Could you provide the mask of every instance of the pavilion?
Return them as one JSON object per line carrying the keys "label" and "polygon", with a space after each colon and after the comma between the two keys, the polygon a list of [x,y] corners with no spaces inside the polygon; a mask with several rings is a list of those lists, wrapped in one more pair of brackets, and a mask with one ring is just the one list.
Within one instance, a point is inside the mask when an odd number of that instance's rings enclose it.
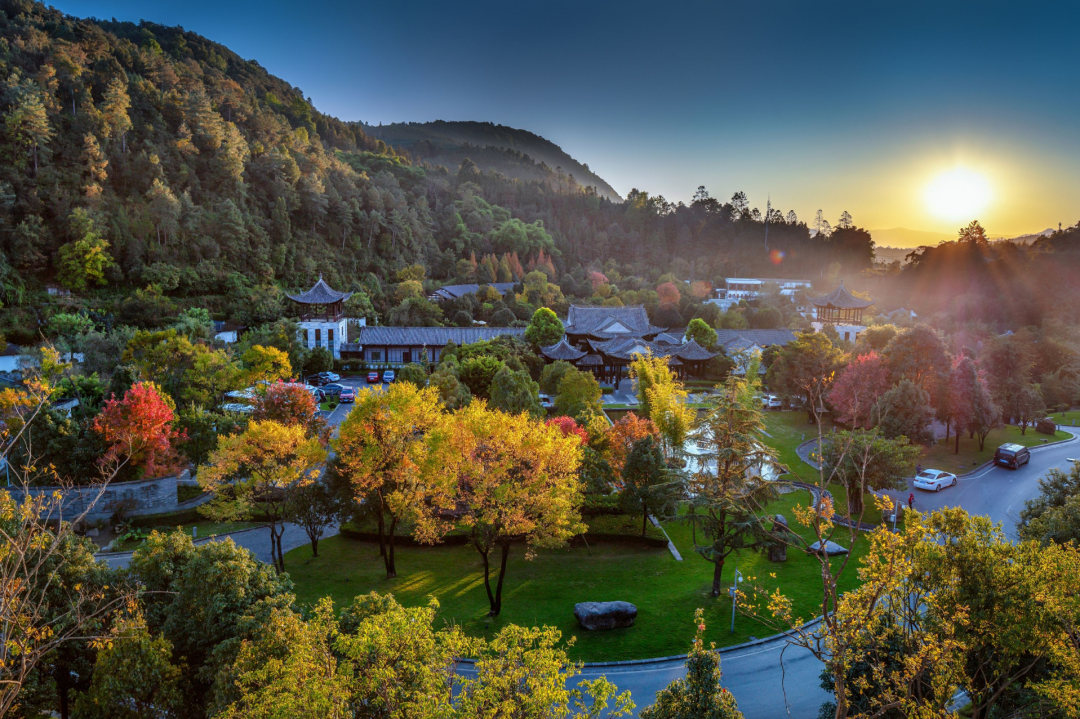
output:
{"label": "pavilion", "polygon": [[834,326],[842,339],[852,341],[856,339],[858,334],[865,330],[863,322],[863,312],[873,304],[873,300],[864,300],[856,297],[847,290],[841,280],[840,284],[832,293],[819,297],[807,299],[814,308],[816,321],[812,323],[816,331],[821,331],[826,324]]}
{"label": "pavilion", "polygon": [[300,337],[303,344],[310,349],[324,347],[332,353],[335,359],[340,359],[341,344],[347,341],[347,319],[344,314],[343,303],[352,296],[353,292],[339,292],[329,287],[320,274],[319,279],[312,288],[305,292],[294,295],[286,295],[289,299],[301,306],[300,323]]}

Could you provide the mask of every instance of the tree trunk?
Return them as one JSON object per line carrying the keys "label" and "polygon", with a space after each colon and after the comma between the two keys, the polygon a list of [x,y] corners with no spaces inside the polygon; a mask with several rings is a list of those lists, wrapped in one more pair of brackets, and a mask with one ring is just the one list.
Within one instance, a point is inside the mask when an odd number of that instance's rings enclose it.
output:
{"label": "tree trunk", "polygon": [[502,544],[502,551],[500,569],[498,581],[496,589],[494,604],[492,608],[491,616],[497,616],[501,611],[501,598],[510,546],[510,540],[505,540]]}
{"label": "tree trunk", "polygon": [[641,535],[645,538],[647,528],[648,514],[646,502],[643,501],[642,504],[643,515],[642,530]]}
{"label": "tree trunk", "polygon": [[397,577],[395,559],[395,546],[394,541],[397,518],[393,517],[390,523],[386,555],[384,559],[387,575],[387,579],[391,579]]}
{"label": "tree trunk", "polygon": [[712,587],[712,597],[719,597],[721,593],[721,579],[722,571],[725,561],[726,560],[721,559],[714,562],[714,571]]}
{"label": "tree trunk", "polygon": [[849,488],[847,494],[847,506],[849,519],[856,520],[862,515],[864,507],[864,501],[863,492],[858,488]]}
{"label": "tree trunk", "polygon": [[284,565],[283,554],[281,550],[281,536],[285,527],[280,526],[277,522],[270,523],[271,543],[271,554],[273,563],[278,573],[284,572]]}
{"label": "tree trunk", "polygon": [[380,510],[377,522],[380,552],[380,556],[385,560],[386,554],[385,541],[384,537],[385,531],[384,518],[380,507]]}
{"label": "tree trunk", "polygon": [[319,537],[313,533],[309,532],[309,536],[313,554],[313,557],[318,557],[318,549]]}
{"label": "tree trunk", "polygon": [[959,428],[957,428],[957,432],[955,434],[955,447],[954,454],[958,454],[959,450],[959,445],[960,435]]}

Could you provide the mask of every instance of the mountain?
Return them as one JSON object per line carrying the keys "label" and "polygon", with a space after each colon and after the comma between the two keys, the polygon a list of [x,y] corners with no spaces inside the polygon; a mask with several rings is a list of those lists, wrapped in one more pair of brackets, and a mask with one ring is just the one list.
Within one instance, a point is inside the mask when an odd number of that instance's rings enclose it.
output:
{"label": "mountain", "polygon": [[494,170],[513,178],[525,180],[539,180],[559,170],[574,177],[581,186],[595,187],[597,194],[615,201],[622,199],[608,183],[589,169],[588,165],[578,162],[554,143],[529,131],[486,122],[438,120],[424,123],[399,123],[362,127],[365,133],[394,147],[408,151],[412,157],[456,170],[464,159],[469,158],[483,170]]}
{"label": "mountain", "polygon": [[928,231],[913,230],[901,227],[896,227],[889,229],[870,230],[876,245],[880,247],[905,248],[912,248],[926,245],[935,246],[943,241],[948,241],[956,239],[956,234]]}
{"label": "mountain", "polygon": [[1042,238],[1051,236],[1056,231],[1052,228],[1048,228],[1038,233],[1027,234],[1007,239],[1012,242],[1017,244],[1030,245]]}

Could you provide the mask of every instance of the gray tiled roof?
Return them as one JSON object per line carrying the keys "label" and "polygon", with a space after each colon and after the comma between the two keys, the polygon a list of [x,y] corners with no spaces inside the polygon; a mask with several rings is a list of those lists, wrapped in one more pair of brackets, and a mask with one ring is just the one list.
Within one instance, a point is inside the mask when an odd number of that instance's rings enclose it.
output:
{"label": "gray tiled roof", "polygon": [[586,352],[578,349],[570,345],[564,337],[556,344],[540,348],[541,352],[550,359],[555,360],[576,361],[585,356]]}
{"label": "gray tiled roof", "polygon": [[[432,296],[444,300],[450,300],[459,298],[467,294],[473,294],[477,292],[480,286],[479,284],[460,284],[458,285],[448,285],[438,288],[432,292]],[[515,283],[511,282],[495,282],[488,285],[504,295],[513,289]]]}
{"label": "gray tiled roof", "polygon": [[773,345],[785,345],[795,340],[797,333],[788,329],[743,329],[737,330],[721,329],[717,331],[719,345],[726,346],[738,338],[742,338],[762,347]]}
{"label": "gray tiled roof", "polygon": [[460,345],[493,339],[502,336],[522,336],[527,328],[465,327],[412,327],[370,326],[360,328],[357,344],[364,346],[419,346],[441,347],[450,342]]}
{"label": "gray tiled roof", "polygon": [[[571,305],[568,311],[565,327],[567,334],[588,335],[599,337],[641,336],[663,332],[665,328],[652,326],[645,309],[642,305],[619,307],[610,307]],[[621,325],[626,330],[618,330],[617,325]]]}
{"label": "gray tiled roof", "polygon": [[622,337],[605,341],[589,340],[589,344],[594,350],[615,358],[625,360],[630,360],[644,348],[650,351],[654,357],[678,357],[687,361],[703,361],[715,357],[717,353],[707,351],[692,340],[684,344],[676,345],[648,341],[637,337]]}
{"label": "gray tiled roof", "polygon": [[328,286],[320,275],[319,279],[311,289],[305,292],[295,295],[286,295],[293,301],[304,304],[330,304],[349,299],[353,293],[351,292],[345,293],[334,290]]}

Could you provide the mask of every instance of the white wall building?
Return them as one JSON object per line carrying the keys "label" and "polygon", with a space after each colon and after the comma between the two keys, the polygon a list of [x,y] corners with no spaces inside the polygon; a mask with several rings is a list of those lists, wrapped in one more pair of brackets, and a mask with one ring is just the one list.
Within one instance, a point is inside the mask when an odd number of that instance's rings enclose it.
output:
{"label": "white wall building", "polygon": [[810,289],[812,285],[809,280],[801,280],[770,278],[725,278],[726,288],[722,291],[718,289],[718,294],[722,292],[720,299],[754,299],[760,296],[765,285],[770,284],[775,284],[779,286],[781,296],[792,297],[797,291]]}
{"label": "white wall building", "polygon": [[341,358],[341,345],[348,341],[347,333],[348,319],[344,315],[343,303],[354,294],[335,291],[327,285],[320,275],[319,280],[310,290],[300,294],[287,296],[302,307],[299,325],[299,337],[302,344],[310,349],[321,348],[328,349],[336,360]]}

